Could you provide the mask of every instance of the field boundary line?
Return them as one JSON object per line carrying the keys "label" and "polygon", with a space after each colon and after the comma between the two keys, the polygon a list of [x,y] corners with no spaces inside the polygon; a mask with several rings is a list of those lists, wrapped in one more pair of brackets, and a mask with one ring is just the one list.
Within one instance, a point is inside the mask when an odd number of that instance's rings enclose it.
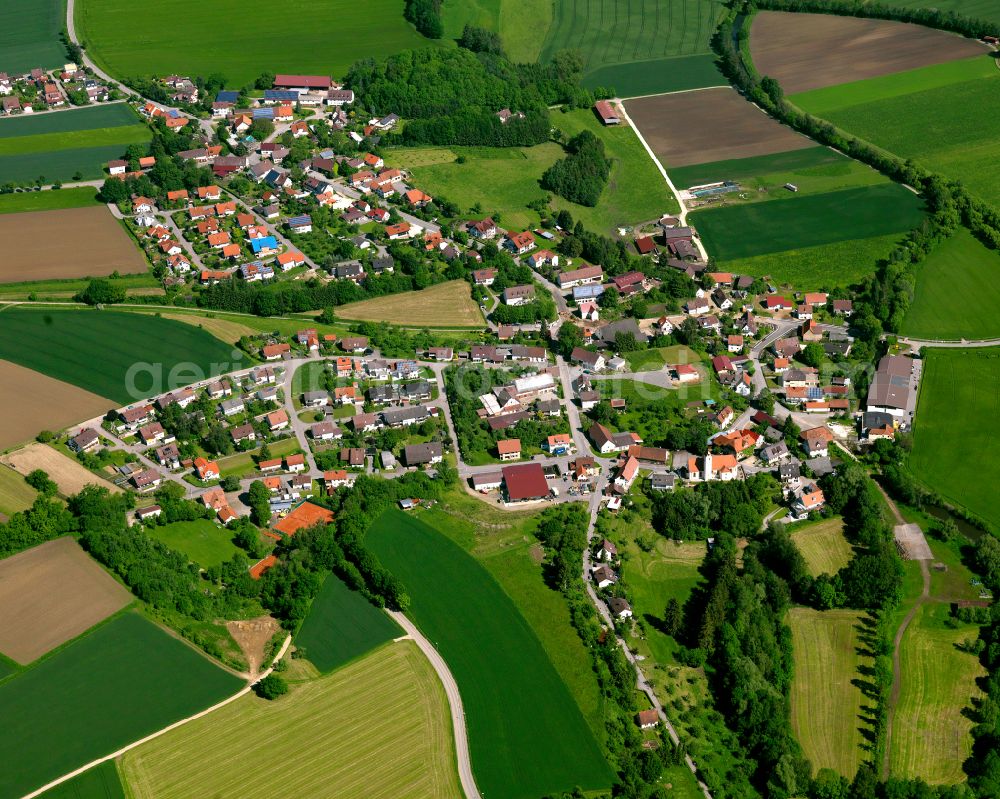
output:
{"label": "field boundary line", "polygon": [[[717,85],[700,87],[669,92],[661,92],[650,94],[630,96],[619,98],[623,101],[658,97],[672,95],[690,93],[723,88],[734,88],[729,84],[721,84]],[[633,63],[642,63],[640,62],[630,62]]]}
{"label": "field boundary line", "polygon": [[395,640],[413,639],[421,651],[437,674],[444,689],[449,706],[455,743],[456,764],[465,799],[482,799],[475,781],[469,750],[465,714],[459,689],[449,668],[441,655],[413,622],[403,612],[386,609],[386,613],[403,629],[406,635]]}
{"label": "field boundary line", "polygon": [[[22,799],[32,799],[106,761],[116,759],[129,751],[138,747],[192,721],[205,716],[225,706],[250,693],[254,683],[248,683],[241,690],[206,709],[171,724],[123,747],[116,751],[92,761],[63,776],[58,778],[22,797]],[[281,648],[272,661],[271,666],[258,676],[258,681],[269,675],[273,672],[275,664],[282,659],[291,644],[292,639],[291,635],[287,635]]]}

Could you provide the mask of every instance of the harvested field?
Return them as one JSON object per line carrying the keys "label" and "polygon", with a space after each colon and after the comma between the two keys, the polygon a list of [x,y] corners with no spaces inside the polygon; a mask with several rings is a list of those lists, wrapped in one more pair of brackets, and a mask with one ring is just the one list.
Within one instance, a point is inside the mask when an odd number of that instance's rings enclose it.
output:
{"label": "harvested field", "polygon": [[248,664],[250,675],[257,675],[260,671],[264,656],[266,647],[279,629],[278,621],[269,616],[262,616],[254,619],[231,621],[226,623],[227,629],[240,648]]}
{"label": "harvested field", "polygon": [[0,561],[0,652],[23,664],[30,663],[56,647],[77,636],[131,602],[133,596],[85,553],[72,537],[63,537],[40,545]]}
{"label": "harvested field", "polygon": [[337,307],[336,314],[338,318],[353,320],[379,321],[401,325],[424,327],[481,327],[483,323],[482,313],[471,297],[468,282],[456,280],[436,285],[420,291],[385,296]]}
{"label": "harvested field", "polygon": [[37,491],[26,483],[24,477],[8,467],[0,465],[0,514],[9,516],[18,511],[26,510],[32,505],[37,495]]}
{"label": "harvested field", "polygon": [[0,450],[31,439],[44,429],[59,430],[81,420],[97,417],[114,406],[112,401],[77,387],[8,361],[0,360],[0,384],[4,389],[0,394]]}
{"label": "harvested field", "polygon": [[812,576],[816,577],[822,574],[834,575],[843,567],[847,566],[853,554],[852,549],[843,534],[843,520],[839,516],[822,521],[808,524],[794,531],[791,535],[792,540],[801,553]]}
{"label": "harvested field", "polygon": [[0,463],[10,466],[25,476],[35,469],[43,469],[58,486],[59,492],[65,496],[76,494],[85,486],[91,484],[100,485],[115,493],[121,491],[117,487],[97,477],[76,461],[56,450],[44,444],[33,442],[25,447],[9,453],[0,459]]}
{"label": "harvested field", "polygon": [[750,42],[754,64],[760,73],[777,79],[787,94],[894,73],[983,54],[984,46],[974,40],[922,26],[883,20],[828,15],[765,11],[756,14],[752,22]]}
{"label": "harvested field", "polygon": [[61,278],[107,276],[117,271],[122,274],[144,272],[148,268],[145,259],[118,222],[105,207],[84,207],[63,210],[0,215],[0,238],[5,244],[5,256],[0,263],[0,283]]}
{"label": "harvested field", "polygon": [[730,88],[716,88],[699,91],[642,98],[625,102],[626,111],[651,148],[666,168],[765,155],[817,146],[814,142],[773,120]]}
{"label": "harvested field", "polygon": [[231,320],[207,317],[181,313],[168,313],[161,313],[162,318],[169,319],[198,327],[227,343],[234,344],[243,336],[255,336],[259,330]]}
{"label": "harvested field", "polygon": [[327,677],[293,685],[289,694],[272,703],[249,695],[125,754],[121,766],[131,794],[138,799],[186,799],[193,796],[257,799],[291,795],[303,799],[389,799],[397,796],[418,799],[457,799],[462,796],[455,765],[454,744],[444,691],[433,669],[412,642],[406,641],[385,647]]}

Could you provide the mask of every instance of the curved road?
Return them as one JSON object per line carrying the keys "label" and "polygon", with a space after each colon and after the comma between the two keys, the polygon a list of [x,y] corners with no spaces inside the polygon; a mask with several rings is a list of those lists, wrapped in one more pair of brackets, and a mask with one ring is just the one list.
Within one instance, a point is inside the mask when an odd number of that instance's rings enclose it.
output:
{"label": "curved road", "polygon": [[61,784],[106,761],[115,759],[129,751],[170,731],[211,713],[227,705],[249,693],[256,682],[271,674],[274,669],[274,665],[285,655],[293,639],[288,635],[279,651],[272,660],[272,665],[258,676],[257,680],[247,684],[238,692],[210,707],[200,712],[173,723],[139,740],[133,742],[112,753],[92,761],[67,774],[60,777],[26,795],[21,799],[32,799],[41,795],[57,785]]}
{"label": "curved road", "polygon": [[431,664],[443,684],[449,704],[454,732],[456,754],[459,776],[466,799],[481,799],[473,774],[469,752],[465,716],[461,698],[457,685],[447,665],[439,653],[405,614],[387,609],[386,611],[403,629],[409,638],[413,639]]}

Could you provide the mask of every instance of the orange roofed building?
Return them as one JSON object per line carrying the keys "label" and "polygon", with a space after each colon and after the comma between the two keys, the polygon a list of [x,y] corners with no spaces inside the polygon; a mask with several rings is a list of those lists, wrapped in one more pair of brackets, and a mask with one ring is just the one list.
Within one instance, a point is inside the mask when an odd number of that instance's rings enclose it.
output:
{"label": "orange roofed building", "polygon": [[273,529],[289,537],[293,535],[300,530],[312,527],[317,524],[327,524],[333,521],[335,515],[328,509],[307,501],[302,503],[277,523],[273,525]]}

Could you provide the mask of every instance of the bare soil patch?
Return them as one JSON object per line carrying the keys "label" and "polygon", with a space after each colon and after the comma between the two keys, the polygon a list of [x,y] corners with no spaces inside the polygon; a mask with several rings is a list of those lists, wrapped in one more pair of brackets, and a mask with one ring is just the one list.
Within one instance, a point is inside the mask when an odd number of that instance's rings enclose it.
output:
{"label": "bare soil patch", "polygon": [[29,663],[56,647],[77,636],[130,603],[133,596],[90,558],[72,538],[64,537],[43,544],[0,561],[0,652],[23,664]]}
{"label": "bare soil patch", "polygon": [[772,119],[731,88],[712,89],[642,98],[625,102],[625,107],[634,124],[666,168],[683,166],[778,153],[815,146],[814,142]]}
{"label": "bare soil patch", "polygon": [[870,78],[983,54],[983,45],[957,35],[913,24],[821,14],[764,11],[755,15],[751,28],[751,51],[755,66],[760,73],[777,79],[787,94]]}
{"label": "bare soil patch", "polygon": [[254,619],[230,621],[226,623],[227,629],[240,648],[248,664],[251,679],[260,673],[265,647],[279,629],[278,621],[269,616],[263,616]]}
{"label": "bare soil patch", "polygon": [[76,422],[101,415],[114,406],[112,401],[72,385],[7,361],[0,361],[0,450],[31,439],[44,429],[59,430]]}
{"label": "bare soil patch", "polygon": [[24,476],[36,469],[43,469],[57,485],[60,493],[67,497],[77,493],[87,485],[98,485],[114,492],[121,492],[119,488],[111,483],[103,480],[84,468],[81,464],[58,451],[44,444],[33,442],[25,447],[14,451],[0,458],[0,462],[13,468]]}
{"label": "bare soil patch", "polygon": [[119,223],[104,206],[0,215],[0,241],[4,241],[4,257],[0,261],[0,282],[14,282],[68,278],[107,276],[117,271],[122,274],[144,273],[148,267],[142,254]]}

